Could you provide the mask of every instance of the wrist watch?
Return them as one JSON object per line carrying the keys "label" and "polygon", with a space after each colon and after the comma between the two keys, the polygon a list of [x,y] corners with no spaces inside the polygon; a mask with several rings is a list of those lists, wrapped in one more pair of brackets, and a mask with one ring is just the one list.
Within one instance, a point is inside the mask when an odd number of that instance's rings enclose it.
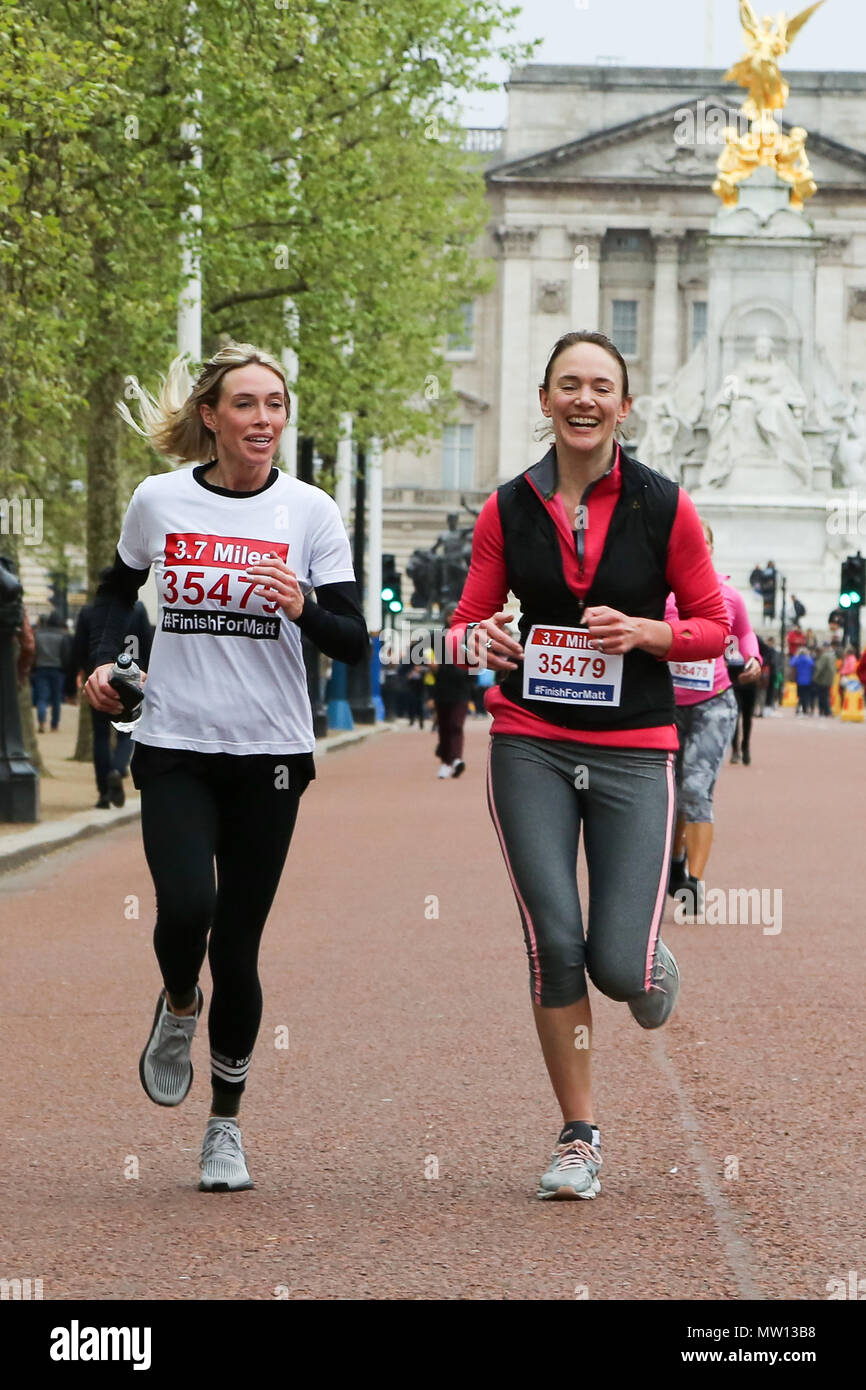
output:
{"label": "wrist watch", "polygon": [[479,622],[467,623],[464,633],[462,646],[463,652],[463,658],[465,662],[469,662],[468,640],[471,632],[480,625]]}

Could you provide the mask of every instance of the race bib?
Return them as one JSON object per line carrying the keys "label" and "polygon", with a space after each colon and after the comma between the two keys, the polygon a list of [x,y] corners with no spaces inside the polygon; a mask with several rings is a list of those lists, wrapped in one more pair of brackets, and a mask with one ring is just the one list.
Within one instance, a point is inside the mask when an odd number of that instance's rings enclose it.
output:
{"label": "race bib", "polygon": [[588,629],[533,625],[524,646],[524,668],[523,693],[525,698],[565,704],[620,706],[623,659],[621,654],[612,655],[599,652],[589,635]]}
{"label": "race bib", "polygon": [[714,690],[715,672],[715,660],[710,660],[691,662],[671,662],[667,663],[671,672],[674,686],[679,689],[706,692],[710,693]]}

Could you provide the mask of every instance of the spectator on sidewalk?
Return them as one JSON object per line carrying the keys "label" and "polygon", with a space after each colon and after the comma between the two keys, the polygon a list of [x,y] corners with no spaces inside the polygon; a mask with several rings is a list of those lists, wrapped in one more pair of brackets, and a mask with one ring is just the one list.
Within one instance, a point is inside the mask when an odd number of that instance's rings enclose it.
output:
{"label": "spectator on sidewalk", "polygon": [[[127,774],[133,749],[132,733],[119,733],[111,727],[112,716],[90,705],[90,712],[93,734],[93,763],[98,795],[97,810],[123,806],[125,801],[123,781]],[[142,670],[148,669],[154,632],[143,603],[138,599],[132,611],[127,638],[128,650]],[[91,671],[90,648],[93,605],[87,603],[79,612],[69,665],[73,680],[80,674],[85,682]],[[134,637],[134,644],[128,642]]]}
{"label": "spectator on sidewalk", "polygon": [[788,631],[786,639],[787,644],[789,661],[793,658],[797,651],[805,645],[806,641],[805,635],[799,627],[794,626]]}
{"label": "spectator on sidewalk", "polygon": [[[445,659],[441,664],[431,664],[435,679],[434,700],[438,732],[437,755],[441,761],[437,776],[441,779],[460,776],[465,769],[464,753],[464,725],[473,688],[473,673]],[[443,621],[445,629],[449,628],[457,605],[452,605],[443,612]]]}
{"label": "spectator on sidewalk", "polygon": [[66,668],[68,664],[73,641],[57,611],[52,611],[49,615],[40,617],[35,634],[35,655],[31,678],[33,702],[37,710],[38,732],[43,735],[46,731],[45,721],[50,706],[52,733],[59,728],[61,706],[63,697]]}
{"label": "spectator on sidewalk", "polygon": [[813,679],[815,664],[814,655],[804,646],[791,660],[791,665],[794,672],[797,685],[798,697],[797,714],[812,714],[814,701]]}
{"label": "spectator on sidewalk", "polygon": [[761,653],[763,673],[766,678],[765,700],[763,713],[771,717],[777,717],[781,713],[776,706],[781,668],[781,654],[775,644],[774,636],[769,636],[766,640],[759,638],[759,646]]}
{"label": "spectator on sidewalk", "polygon": [[836,660],[829,642],[824,642],[821,646],[815,665],[813,676],[813,681],[818,704],[819,714],[823,717],[831,717],[830,693],[836,674]]}
{"label": "spectator on sidewalk", "polygon": [[406,711],[410,728],[416,720],[421,730],[424,726],[424,712],[426,688],[425,683],[426,667],[413,660],[401,665],[401,674],[405,680],[406,696]]}

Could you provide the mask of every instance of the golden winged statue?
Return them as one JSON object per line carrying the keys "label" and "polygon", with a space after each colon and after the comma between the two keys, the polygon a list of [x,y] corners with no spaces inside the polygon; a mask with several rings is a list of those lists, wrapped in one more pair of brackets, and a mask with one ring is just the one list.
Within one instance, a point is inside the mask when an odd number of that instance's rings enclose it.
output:
{"label": "golden winged statue", "polygon": [[823,4],[825,0],[818,0],[789,20],[782,11],[774,17],[764,15],[760,22],[749,0],[740,0],[740,18],[746,40],[747,54],[725,74],[725,80],[731,80],[748,89],[748,98],[741,108],[751,121],[760,119],[762,112],[780,110],[786,103],[789,93],[789,87],[782,77],[778,65],[778,59],[785,54],[796,35],[815,11]]}
{"label": "golden winged statue", "polygon": [[825,1],[818,0],[790,19],[782,12],[759,20],[749,0],[740,0],[740,17],[747,43],[747,54],[725,74],[725,80],[733,80],[748,90],[748,96],[740,108],[749,121],[749,131],[742,136],[734,125],[725,130],[725,145],[717,161],[717,176],[712,189],[727,208],[735,207],[739,197],[738,185],[762,166],[773,168],[781,179],[790,185],[789,205],[801,211],[805,200],[817,191],[805,148],[807,133],[802,127],[796,127],[786,136],[772,115],[785,106],[790,91],[779,70],[778,61],[808,19]]}

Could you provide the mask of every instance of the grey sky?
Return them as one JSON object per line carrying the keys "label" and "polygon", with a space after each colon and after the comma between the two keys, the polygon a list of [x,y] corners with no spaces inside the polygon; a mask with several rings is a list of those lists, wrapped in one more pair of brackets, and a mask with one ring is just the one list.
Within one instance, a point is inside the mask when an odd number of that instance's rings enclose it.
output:
{"label": "grey sky", "polygon": [[[606,57],[619,59],[626,66],[703,66],[707,61],[705,51],[705,15],[712,12],[712,66],[728,67],[742,56],[742,32],[739,21],[739,0],[526,0],[518,24],[517,37],[544,40],[531,58],[536,62],[591,65]],[[827,0],[797,36],[782,63],[782,69],[859,70],[866,68],[866,0]],[[505,124],[506,96],[502,89],[495,93],[481,94],[464,105],[464,123],[491,126]],[[807,0],[752,0],[758,16],[782,10],[791,17],[807,6]],[[507,76],[507,65],[496,64],[490,74],[502,83]]]}

